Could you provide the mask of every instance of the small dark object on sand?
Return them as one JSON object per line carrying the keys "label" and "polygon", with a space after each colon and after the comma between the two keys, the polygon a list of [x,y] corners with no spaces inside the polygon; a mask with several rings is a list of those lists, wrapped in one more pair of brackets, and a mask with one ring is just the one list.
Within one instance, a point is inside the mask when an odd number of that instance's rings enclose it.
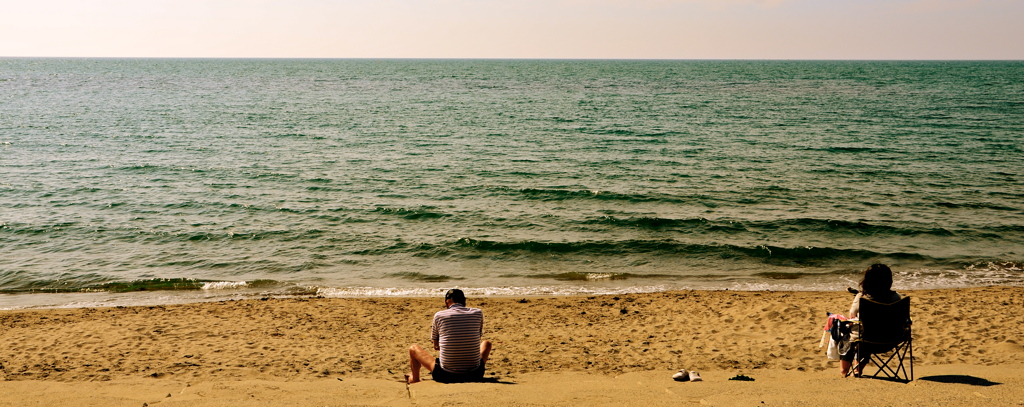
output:
{"label": "small dark object on sand", "polygon": [[744,375],[738,375],[734,377],[733,377],[727,380],[746,381],[752,381],[756,380],[752,378]]}

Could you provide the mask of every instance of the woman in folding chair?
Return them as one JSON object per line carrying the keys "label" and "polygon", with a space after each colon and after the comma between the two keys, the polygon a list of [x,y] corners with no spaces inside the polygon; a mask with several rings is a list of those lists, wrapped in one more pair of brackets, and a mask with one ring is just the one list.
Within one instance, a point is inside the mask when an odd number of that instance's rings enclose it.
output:
{"label": "woman in folding chair", "polygon": [[[850,310],[847,315],[848,319],[860,318],[860,301],[862,297],[871,300],[882,303],[892,303],[901,299],[900,295],[891,289],[893,281],[891,268],[883,264],[873,264],[866,270],[860,283],[860,290],[854,299]],[[840,356],[841,373],[844,377],[848,375],[853,363],[855,353],[852,349]],[[863,365],[858,363],[859,369],[853,372],[856,377],[861,377]],[[866,360],[870,354],[859,355],[859,359]]]}

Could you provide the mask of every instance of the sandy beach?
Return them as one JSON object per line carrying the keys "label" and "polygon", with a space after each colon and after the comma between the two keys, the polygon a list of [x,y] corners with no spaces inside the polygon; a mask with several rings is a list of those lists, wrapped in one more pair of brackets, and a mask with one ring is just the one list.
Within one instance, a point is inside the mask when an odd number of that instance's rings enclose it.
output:
{"label": "sandy beach", "polygon": [[[413,343],[428,345],[430,316],[442,307],[442,298],[382,298],[360,299],[291,298],[137,307],[0,311],[0,406],[43,405],[116,406],[379,405],[687,405],[818,405],[835,402],[837,395],[852,394],[871,405],[1024,405],[1022,339],[1024,287],[979,288],[911,291],[914,326],[915,381],[908,384],[865,378],[839,378],[838,362],[829,362],[819,344],[826,312],[846,313],[852,296],[836,292],[767,292],[689,291],[611,296],[534,298],[470,298],[468,305],[485,310],[485,337],[496,344],[487,374],[496,382],[446,385],[428,381],[408,386],[400,381],[408,367],[407,347]],[[673,382],[670,377],[680,367],[701,372],[703,383]],[[727,380],[741,374],[756,379],[749,382]]]}

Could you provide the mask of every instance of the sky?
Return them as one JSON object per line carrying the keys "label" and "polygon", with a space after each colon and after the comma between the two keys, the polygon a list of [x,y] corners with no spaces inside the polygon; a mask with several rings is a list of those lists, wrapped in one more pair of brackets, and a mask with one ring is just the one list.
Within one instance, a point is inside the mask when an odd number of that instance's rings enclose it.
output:
{"label": "sky", "polygon": [[1024,0],[0,0],[0,56],[16,57],[423,58],[689,59],[868,59],[929,60],[1024,59]]}

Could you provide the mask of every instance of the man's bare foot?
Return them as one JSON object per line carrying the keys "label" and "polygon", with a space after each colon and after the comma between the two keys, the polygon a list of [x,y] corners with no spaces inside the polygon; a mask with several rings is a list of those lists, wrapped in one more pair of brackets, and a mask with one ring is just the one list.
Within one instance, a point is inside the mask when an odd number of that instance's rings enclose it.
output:
{"label": "man's bare foot", "polygon": [[421,380],[416,380],[414,381],[412,377],[410,375],[406,374],[407,375],[404,375],[406,383],[408,384],[412,384],[417,383]]}

